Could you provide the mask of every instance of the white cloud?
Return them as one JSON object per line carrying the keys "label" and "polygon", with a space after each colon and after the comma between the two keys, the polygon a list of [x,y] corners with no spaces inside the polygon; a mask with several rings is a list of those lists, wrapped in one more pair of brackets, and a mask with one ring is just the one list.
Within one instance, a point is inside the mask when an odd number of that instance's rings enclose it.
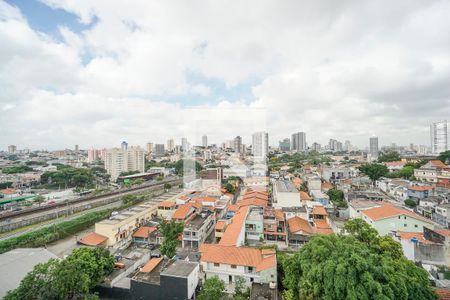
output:
{"label": "white cloud", "polygon": [[[428,143],[427,123],[450,116],[450,33],[450,3],[446,1],[349,1],[345,2],[311,1],[185,1],[100,1],[44,0],[51,7],[64,9],[77,15],[83,23],[92,25],[78,34],[67,27],[59,27],[64,43],[32,29],[18,9],[0,1],[0,106],[4,111],[0,116],[1,148],[13,143],[19,146],[61,148],[75,143],[85,146],[111,146],[124,139],[137,143],[153,140],[160,142],[186,134],[186,125],[181,117],[193,112],[180,104],[155,101],[173,96],[177,99],[190,96],[210,97],[215,94],[214,87],[201,82],[192,82],[187,74],[195,73],[204,78],[221,80],[230,88],[249,82],[257,82],[252,88],[254,99],[245,99],[238,103],[222,102],[216,105],[206,105],[210,114],[235,114],[240,109],[248,113],[262,108],[265,120],[261,126],[268,129],[272,144],[296,131],[306,130],[308,142],[325,142],[330,138],[349,139],[364,147],[370,134],[378,134],[382,143]],[[248,140],[253,128],[240,121],[210,122],[195,132],[210,132],[219,142],[239,134]]]}

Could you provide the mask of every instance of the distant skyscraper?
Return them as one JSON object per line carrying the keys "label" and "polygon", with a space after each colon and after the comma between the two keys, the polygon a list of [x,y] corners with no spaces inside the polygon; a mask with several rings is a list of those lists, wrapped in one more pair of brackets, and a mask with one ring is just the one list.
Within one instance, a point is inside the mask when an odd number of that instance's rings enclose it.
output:
{"label": "distant skyscraper", "polygon": [[348,152],[352,151],[353,149],[353,148],[350,141],[348,140],[347,139],[344,143],[344,149],[342,149]]}
{"label": "distant skyscraper", "polygon": [[290,139],[288,138],[286,138],[281,141],[279,141],[279,147],[280,151],[289,151],[291,147]]}
{"label": "distant skyscraper", "polygon": [[241,153],[242,151],[242,138],[240,136],[236,136],[234,140],[233,141],[233,149],[235,153]]}
{"label": "distant skyscraper", "polygon": [[430,128],[431,150],[432,154],[438,154],[445,151],[450,150],[450,121],[446,120],[441,122],[431,123]]}
{"label": "distant skyscraper", "polygon": [[14,145],[9,145],[8,148],[8,153],[11,154],[15,154],[17,150],[17,147]]}
{"label": "distant skyscraper", "polygon": [[189,150],[188,147],[188,142],[187,138],[182,138],[181,143],[182,151],[185,152]]}
{"label": "distant skyscraper", "polygon": [[126,151],[128,147],[128,143],[125,141],[124,140],[121,144],[121,149],[124,151]]}
{"label": "distant skyscraper", "polygon": [[153,152],[153,147],[154,149],[153,143],[149,142],[146,144],[146,150],[148,154],[149,154]]}
{"label": "distant skyscraper", "polygon": [[79,145],[75,145],[74,150],[76,151],[74,152],[79,152]]}
{"label": "distant skyscraper", "polygon": [[165,149],[164,144],[155,144],[154,148],[154,152],[153,154],[157,157],[161,157],[165,155]]}
{"label": "distant skyscraper", "polygon": [[306,141],[306,134],[303,132],[298,132],[293,134],[292,133],[291,146],[291,150],[294,151],[299,152],[303,152],[307,150]]}
{"label": "distant skyscraper", "polygon": [[339,152],[343,151],[343,146],[342,142],[339,141],[334,139],[330,139],[329,142],[329,150],[335,152]]}
{"label": "distant skyscraper", "polygon": [[372,160],[374,160],[378,158],[379,147],[378,144],[378,137],[371,137],[370,140],[369,154],[370,154]]}
{"label": "distant skyscraper", "polygon": [[174,139],[169,139],[167,142],[167,151],[171,152],[174,151],[175,147],[175,144]]}
{"label": "distant skyscraper", "polygon": [[321,145],[319,143],[315,142],[311,145],[311,149],[314,151],[318,151],[317,152],[321,151]]}
{"label": "distant skyscraper", "polygon": [[208,148],[208,140],[206,135],[202,136],[202,146],[206,148],[207,146]]}
{"label": "distant skyscraper", "polygon": [[257,159],[263,160],[267,158],[268,152],[268,133],[266,132],[257,132],[252,135],[252,154],[256,160]]}

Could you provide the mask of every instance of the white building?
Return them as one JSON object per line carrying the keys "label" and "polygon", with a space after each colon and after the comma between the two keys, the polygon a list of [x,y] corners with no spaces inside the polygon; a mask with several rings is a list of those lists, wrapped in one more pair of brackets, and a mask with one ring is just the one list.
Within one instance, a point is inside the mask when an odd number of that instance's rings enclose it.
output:
{"label": "white building", "polygon": [[438,154],[445,151],[450,150],[450,121],[445,120],[443,121],[430,124],[430,128],[431,150],[432,154]]}
{"label": "white building", "polygon": [[369,142],[370,142],[369,148],[369,152],[371,160],[375,160],[378,159],[379,154],[378,137],[371,137]]}
{"label": "white building", "polygon": [[264,160],[267,158],[268,152],[268,133],[266,132],[257,132],[252,135],[252,154],[256,160]]}
{"label": "white building", "polygon": [[206,135],[202,136],[202,146],[206,148],[207,146],[208,148],[208,140]]}
{"label": "white building", "polygon": [[171,152],[175,150],[175,143],[174,139],[169,139],[167,142],[167,151]]}
{"label": "white building", "polygon": [[300,199],[300,194],[296,187],[291,181],[284,180],[280,180],[273,183],[273,198],[274,202],[273,205],[275,208],[292,207],[297,207],[302,205]]}
{"label": "white building", "polygon": [[111,175],[111,180],[115,181],[122,172],[135,171],[144,172],[145,165],[144,150],[138,146],[136,147],[130,147],[114,148],[106,150],[105,157],[105,168],[107,171],[107,173]]}
{"label": "white building", "polygon": [[246,286],[251,286],[252,283],[269,283],[276,284],[277,280],[277,263],[275,250],[271,249],[258,249],[245,247],[225,246],[214,244],[204,244],[200,246],[201,258],[200,263],[207,279],[216,276],[227,284],[225,285],[230,285],[234,283],[238,277],[243,278]]}

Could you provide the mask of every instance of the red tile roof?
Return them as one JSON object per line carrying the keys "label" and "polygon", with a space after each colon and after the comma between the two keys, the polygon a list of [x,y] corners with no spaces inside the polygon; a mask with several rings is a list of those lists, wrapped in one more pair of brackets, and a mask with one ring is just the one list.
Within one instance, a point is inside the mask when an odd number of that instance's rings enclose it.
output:
{"label": "red tile roof", "polygon": [[435,288],[436,294],[438,295],[438,299],[441,300],[450,300],[450,288]]}
{"label": "red tile roof", "polygon": [[181,220],[185,220],[188,216],[189,212],[196,208],[195,207],[193,203],[185,203],[187,204],[180,205],[177,210],[176,209],[173,215],[172,214],[172,219]]}
{"label": "red tile roof", "polygon": [[227,223],[228,222],[224,220],[220,220],[216,222],[215,228],[216,230],[220,230],[221,231],[226,228]]}
{"label": "red tile roof", "polygon": [[246,217],[247,217],[249,207],[245,206],[240,208],[239,207],[239,211],[235,213],[235,214],[231,220],[231,222],[227,227],[219,243],[220,245],[227,246],[236,246],[238,238],[240,234],[243,229]]}
{"label": "red tile roof", "polygon": [[156,231],[157,229],[156,227],[152,227],[145,226],[141,227],[131,235],[134,237],[143,238],[148,238],[150,234]]}
{"label": "red tile roof", "polygon": [[324,206],[320,206],[321,205],[317,206],[314,206],[313,209],[313,215],[326,215],[324,216],[328,215],[326,211]]}
{"label": "red tile roof", "polygon": [[312,197],[307,193],[303,191],[300,191],[300,200],[312,200]]}
{"label": "red tile roof", "polygon": [[316,219],[318,220],[314,220],[315,227],[313,229],[315,234],[332,234],[333,232],[333,231],[329,225],[326,220],[322,219]]}
{"label": "red tile roof", "polygon": [[425,186],[412,186],[407,189],[415,191],[421,191],[432,190],[435,188],[432,186],[427,185]]}
{"label": "red tile roof", "polygon": [[203,262],[220,263],[230,265],[253,267],[256,268],[256,272],[271,268],[276,268],[276,255],[267,253],[263,255],[262,250],[253,248],[244,247],[226,246],[215,244],[202,244],[199,249],[201,253],[201,261]]}
{"label": "red tile roof", "polygon": [[402,232],[400,230],[397,234],[401,239],[410,240],[414,237],[420,242],[424,244],[434,244],[433,242],[425,239],[424,236],[423,232]]}
{"label": "red tile roof", "polygon": [[98,234],[94,232],[91,232],[78,241],[80,242],[79,243],[90,246],[97,246],[103,243],[108,240],[108,238],[102,235]]}
{"label": "red tile roof", "polygon": [[172,201],[166,200],[167,201],[163,201],[158,204],[158,207],[170,207],[168,208],[176,206],[176,203]]}
{"label": "red tile roof", "polygon": [[155,267],[159,265],[159,263],[164,259],[161,257],[157,258],[153,258],[146,263],[140,270],[140,272],[147,273],[151,272]]}
{"label": "red tile roof", "polygon": [[289,219],[288,218],[288,223],[289,231],[292,233],[300,234],[309,235],[313,233],[313,231],[312,227],[307,220],[304,219],[297,216],[296,216]]}
{"label": "red tile roof", "polygon": [[371,219],[375,221],[388,218],[404,215],[414,218],[418,220],[421,220],[428,223],[432,223],[432,221],[421,216],[415,213],[405,209],[394,207],[396,206],[388,205],[384,205],[384,206],[373,208],[368,209],[362,211],[362,214],[364,214]]}

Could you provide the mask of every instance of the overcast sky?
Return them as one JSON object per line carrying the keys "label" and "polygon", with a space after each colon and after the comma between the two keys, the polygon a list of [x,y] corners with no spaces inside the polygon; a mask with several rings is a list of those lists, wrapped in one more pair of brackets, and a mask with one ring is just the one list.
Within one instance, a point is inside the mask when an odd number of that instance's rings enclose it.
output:
{"label": "overcast sky", "polygon": [[381,144],[429,144],[429,123],[450,118],[450,1],[411,0],[365,1],[274,1],[254,0],[168,1],[33,0],[0,1],[0,150],[14,143],[18,148],[45,149],[71,148],[78,143],[81,148],[117,146],[124,139],[131,145],[165,141],[173,137],[178,145],[182,136],[188,136],[193,143],[200,143],[203,133],[215,144],[241,134],[245,143],[251,142],[251,132],[267,129],[271,145],[297,131],[306,131],[308,145],[314,142],[327,143],[329,138],[348,140],[362,148],[367,147],[370,135],[378,135]]}

